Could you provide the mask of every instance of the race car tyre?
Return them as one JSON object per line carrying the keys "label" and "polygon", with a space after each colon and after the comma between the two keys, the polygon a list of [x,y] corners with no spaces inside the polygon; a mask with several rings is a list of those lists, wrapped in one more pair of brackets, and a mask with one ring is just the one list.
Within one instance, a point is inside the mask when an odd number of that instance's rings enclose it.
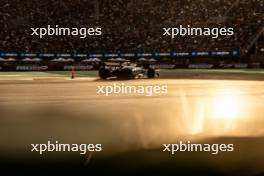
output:
{"label": "race car tyre", "polygon": [[99,77],[102,79],[108,79],[106,78],[110,77],[110,70],[105,68],[100,68],[99,71]]}
{"label": "race car tyre", "polygon": [[149,68],[147,72],[147,77],[150,78],[154,78],[156,73],[155,69],[151,68]]}

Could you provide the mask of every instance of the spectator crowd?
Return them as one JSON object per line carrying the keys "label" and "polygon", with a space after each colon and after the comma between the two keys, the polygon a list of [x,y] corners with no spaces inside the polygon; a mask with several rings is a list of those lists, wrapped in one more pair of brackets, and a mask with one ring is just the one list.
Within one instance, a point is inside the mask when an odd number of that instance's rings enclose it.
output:
{"label": "spectator crowd", "polygon": [[[181,51],[183,52],[196,51],[233,50],[238,50],[246,46],[264,25],[264,0],[154,0],[117,0],[113,1],[105,0],[34,0],[27,1],[12,0],[0,0],[0,51],[47,52],[65,52],[69,53],[78,52],[159,52]],[[104,35],[90,37],[86,39],[81,39],[77,37],[71,36],[46,37],[41,39],[35,36],[31,36],[30,28],[46,27],[48,25],[58,25],[62,27],[101,27]],[[214,39],[209,36],[192,36],[178,37],[174,39],[163,37],[163,27],[176,27],[180,25],[186,26],[190,25],[194,27],[233,27],[236,35],[230,36],[224,36]]]}

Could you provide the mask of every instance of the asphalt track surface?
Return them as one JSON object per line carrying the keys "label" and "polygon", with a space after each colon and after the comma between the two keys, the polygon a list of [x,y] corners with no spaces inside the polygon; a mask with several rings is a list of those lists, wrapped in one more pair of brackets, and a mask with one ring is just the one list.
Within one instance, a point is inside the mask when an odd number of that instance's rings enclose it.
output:
{"label": "asphalt track surface", "polygon": [[[80,80],[49,80],[43,79],[34,81],[24,80],[0,81],[0,155],[7,167],[19,167],[24,162],[23,168],[31,168],[31,162],[43,164],[49,166],[49,161],[56,164],[60,163],[83,167],[94,172],[111,173],[115,173],[118,169],[118,173],[152,173],[151,170],[164,175],[173,173],[198,174],[203,174],[205,170],[207,174],[254,175],[263,174],[264,170],[264,112],[264,82],[255,80],[223,80],[201,79],[165,79],[120,81]],[[30,152],[32,143],[47,143],[48,140],[64,143],[103,143],[103,152],[94,154],[87,167],[86,158],[75,153],[48,153],[42,156],[36,153]],[[176,143],[181,140],[202,143],[234,143],[235,151],[215,155],[199,152],[187,152],[179,153],[174,156],[163,152],[161,145],[165,143]],[[97,86],[106,85],[113,85],[113,83],[124,83],[128,85],[168,85],[168,94],[148,96],[136,94],[111,95],[107,96],[97,93]],[[73,160],[77,160],[77,164],[72,164]]]}

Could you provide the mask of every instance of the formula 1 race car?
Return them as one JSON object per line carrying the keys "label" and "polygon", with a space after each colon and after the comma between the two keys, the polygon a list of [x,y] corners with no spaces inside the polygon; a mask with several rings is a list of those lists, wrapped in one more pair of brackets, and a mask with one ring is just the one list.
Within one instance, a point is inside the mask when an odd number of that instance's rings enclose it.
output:
{"label": "formula 1 race car", "polygon": [[153,67],[149,65],[148,66],[144,65],[140,66],[138,64],[132,63],[128,60],[122,59],[109,59],[108,61],[103,63],[99,70],[99,77],[102,79],[114,78],[121,79],[129,79],[148,78],[154,78],[159,76],[159,74],[157,70]]}

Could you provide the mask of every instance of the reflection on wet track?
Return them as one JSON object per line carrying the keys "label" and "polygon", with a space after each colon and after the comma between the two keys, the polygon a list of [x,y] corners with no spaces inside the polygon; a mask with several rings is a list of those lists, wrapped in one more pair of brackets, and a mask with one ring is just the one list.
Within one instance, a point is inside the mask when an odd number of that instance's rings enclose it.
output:
{"label": "reflection on wet track", "polygon": [[[148,97],[141,95],[113,95],[108,97],[96,94],[96,89],[98,85],[105,85],[112,84],[112,82],[88,82],[82,81],[72,84],[66,81],[60,83],[37,81],[33,83],[27,82],[22,84],[12,83],[1,83],[0,92],[1,130],[6,133],[1,133],[3,137],[10,139],[16,139],[26,138],[21,143],[27,142],[34,139],[40,141],[52,136],[57,139],[79,141],[87,140],[92,141],[111,143],[129,138],[129,143],[137,143],[139,138],[144,145],[159,144],[163,141],[178,139],[181,136],[197,136],[204,137],[227,136],[264,136],[263,126],[264,92],[263,93],[264,82],[258,81],[202,80],[138,80],[125,82],[128,85],[168,85],[168,94],[163,96],[156,96]],[[78,135],[73,135],[73,131],[78,133]],[[109,141],[109,137],[114,139]]]}

